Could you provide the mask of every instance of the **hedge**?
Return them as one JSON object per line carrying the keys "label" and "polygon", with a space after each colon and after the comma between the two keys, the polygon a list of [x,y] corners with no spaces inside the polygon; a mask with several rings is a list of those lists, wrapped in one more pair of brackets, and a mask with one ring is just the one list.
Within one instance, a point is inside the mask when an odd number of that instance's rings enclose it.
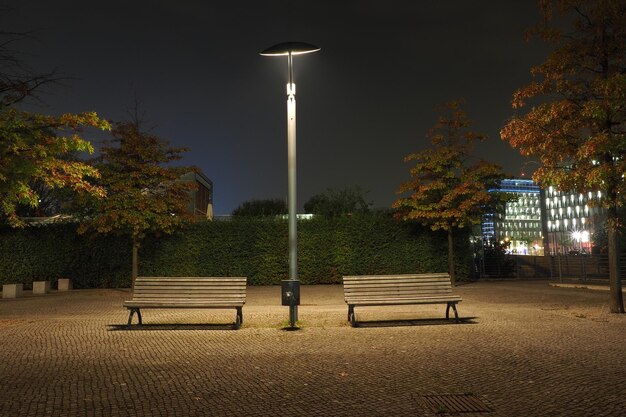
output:
{"label": "hedge", "polygon": [[32,227],[22,229],[0,229],[0,283],[22,283],[29,289],[33,281],[42,280],[50,280],[54,283],[60,278],[72,278],[75,288],[112,287],[127,286],[129,281],[129,271],[131,248],[130,242],[118,237],[99,237],[95,238],[76,235],[76,225],[68,224],[56,224],[52,225]]}
{"label": "hedge", "polygon": [[[386,216],[360,215],[333,219],[317,218],[298,222],[299,251],[299,278],[303,284],[321,284],[340,283],[342,275],[438,272],[447,271],[447,235],[414,224],[396,221]],[[286,220],[264,219],[239,219],[230,221],[201,222],[192,224],[174,235],[143,241],[139,254],[139,274],[147,276],[246,276],[251,285],[277,284],[288,277],[288,225]],[[76,226],[65,224],[15,230],[0,229],[0,282],[5,283],[23,282],[27,288],[34,280],[72,278],[76,288],[110,287],[126,287],[130,285],[130,243],[121,237],[104,237],[92,238],[75,234]],[[457,237],[455,262],[459,279],[467,278],[471,272],[471,253],[466,234]]]}

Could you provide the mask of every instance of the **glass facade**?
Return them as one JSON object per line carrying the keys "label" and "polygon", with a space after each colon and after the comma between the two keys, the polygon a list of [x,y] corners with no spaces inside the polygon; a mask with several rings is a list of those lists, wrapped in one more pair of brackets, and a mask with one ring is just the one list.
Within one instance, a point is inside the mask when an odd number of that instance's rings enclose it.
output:
{"label": "glass facade", "polygon": [[546,215],[546,223],[548,238],[548,243],[550,254],[565,253],[591,253],[591,236],[595,231],[595,227],[606,215],[605,210],[589,202],[599,202],[602,198],[602,192],[577,193],[560,191],[553,187],[548,187],[545,193],[544,199]]}
{"label": "glass facade", "polygon": [[489,191],[494,192],[503,192],[515,195],[515,199],[507,203],[504,212],[488,213],[483,218],[482,231],[484,242],[507,244],[509,253],[522,254],[542,255],[544,251],[541,208],[541,188],[531,180],[519,179],[506,179],[501,181],[499,188]]}
{"label": "glass facade", "polygon": [[483,240],[486,245],[496,243],[507,244],[509,253],[536,255],[578,253],[582,254],[591,253],[591,238],[596,228],[606,217],[606,211],[597,204],[602,198],[602,192],[577,193],[560,191],[551,186],[543,190],[531,180],[519,179],[507,179],[500,182],[499,188],[489,191],[511,193],[515,195],[515,200],[507,203],[504,212],[488,213],[484,215],[481,227]]}

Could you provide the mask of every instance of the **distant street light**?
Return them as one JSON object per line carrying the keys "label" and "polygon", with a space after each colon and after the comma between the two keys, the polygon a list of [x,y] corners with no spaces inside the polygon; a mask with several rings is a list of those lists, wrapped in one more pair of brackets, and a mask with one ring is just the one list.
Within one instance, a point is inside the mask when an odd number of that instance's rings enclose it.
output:
{"label": "distant street light", "polygon": [[287,109],[288,163],[288,208],[289,230],[289,280],[282,282],[282,304],[290,306],[290,327],[295,329],[298,318],[299,290],[297,255],[297,233],[296,180],[296,103],[295,99],[296,89],[293,77],[293,56],[319,51],[322,48],[303,42],[285,42],[269,47],[261,52],[261,56],[287,56],[288,64]]}

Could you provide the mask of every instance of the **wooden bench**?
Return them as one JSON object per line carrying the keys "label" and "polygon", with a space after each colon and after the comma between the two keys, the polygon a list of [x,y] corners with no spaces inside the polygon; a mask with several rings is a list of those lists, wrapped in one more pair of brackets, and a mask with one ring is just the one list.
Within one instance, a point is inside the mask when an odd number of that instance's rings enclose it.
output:
{"label": "wooden bench", "polygon": [[123,305],[130,310],[127,328],[130,328],[134,314],[137,313],[138,319],[138,324],[142,324],[141,308],[163,309],[178,308],[201,309],[207,308],[226,309],[232,308],[237,310],[234,326],[237,330],[243,322],[242,308],[245,302],[246,294],[246,277],[138,277],[135,282],[133,293],[133,300],[125,301]]}
{"label": "wooden bench", "polygon": [[446,313],[446,319],[449,319],[449,309],[453,309],[456,322],[460,322],[455,304],[463,300],[460,296],[452,294],[452,288],[449,273],[431,273],[427,274],[385,275],[359,276],[344,276],[343,281],[345,301],[348,305],[348,319],[354,328],[356,321],[354,310],[356,306],[378,306],[424,304],[447,304]]}

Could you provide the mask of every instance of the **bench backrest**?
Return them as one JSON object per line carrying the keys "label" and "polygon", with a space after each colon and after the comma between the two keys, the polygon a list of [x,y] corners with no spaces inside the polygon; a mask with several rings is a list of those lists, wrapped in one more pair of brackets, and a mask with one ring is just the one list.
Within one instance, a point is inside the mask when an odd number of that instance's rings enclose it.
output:
{"label": "bench backrest", "polygon": [[135,282],[133,293],[133,301],[155,301],[184,300],[201,302],[206,300],[219,301],[230,301],[234,302],[245,301],[246,293],[246,284],[247,278],[242,277],[138,277]]}
{"label": "bench backrest", "polygon": [[450,277],[448,273],[431,273],[427,274],[380,275],[364,276],[344,276],[343,280],[345,300],[371,299],[410,298],[432,297],[443,296],[452,294],[452,289]]}

